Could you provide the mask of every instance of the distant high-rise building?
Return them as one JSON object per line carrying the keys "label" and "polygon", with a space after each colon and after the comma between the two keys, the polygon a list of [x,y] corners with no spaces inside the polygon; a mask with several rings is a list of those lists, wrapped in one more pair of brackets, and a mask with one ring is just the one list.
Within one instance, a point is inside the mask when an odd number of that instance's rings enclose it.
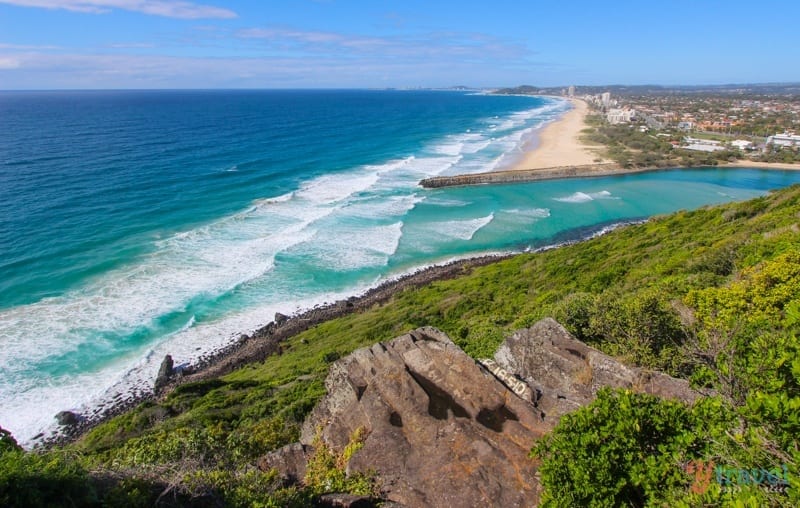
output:
{"label": "distant high-rise building", "polygon": [[611,103],[611,96],[610,92],[604,92],[601,96],[601,101],[604,108],[609,108],[609,107]]}
{"label": "distant high-rise building", "polygon": [[568,87],[568,91],[567,95],[570,97],[574,97],[575,93],[575,86],[572,85]]}

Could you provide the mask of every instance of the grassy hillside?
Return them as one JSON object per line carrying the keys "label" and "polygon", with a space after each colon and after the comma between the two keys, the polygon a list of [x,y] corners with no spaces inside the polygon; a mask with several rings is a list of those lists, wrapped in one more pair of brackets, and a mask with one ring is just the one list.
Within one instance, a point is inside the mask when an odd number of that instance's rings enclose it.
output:
{"label": "grassy hillside", "polygon": [[[545,252],[525,254],[471,271],[459,278],[401,292],[384,305],[321,324],[285,342],[282,353],[218,379],[183,385],[157,404],[147,403],[92,430],[78,442],[44,456],[20,452],[8,436],[2,440],[0,467],[0,504],[37,504],[29,498],[1,497],[40,491],[45,504],[48,494],[42,485],[83,485],[74,491],[76,505],[151,504],[166,489],[159,502],[177,504],[224,499],[228,505],[250,506],[253,502],[301,505],[326,488],[321,481],[303,490],[281,488],[270,474],[258,472],[254,465],[256,458],[296,439],[303,419],[323,393],[328,364],[357,348],[390,338],[425,324],[443,329],[472,357],[490,357],[505,335],[549,315],[557,318],[578,337],[629,362],[662,369],[718,392],[715,433],[755,425],[763,429],[762,443],[748,442],[751,456],[787,464],[796,479],[798,447],[785,437],[794,427],[779,432],[770,426],[792,410],[797,380],[791,372],[754,368],[759,358],[785,364],[782,354],[793,350],[796,322],[786,317],[796,311],[800,294],[790,267],[800,262],[794,255],[800,251],[800,187],[792,187],[761,199],[661,217],[582,243]],[[337,479],[339,488],[365,491],[372,488],[367,478],[345,479],[332,460],[320,477]],[[675,466],[667,470],[671,495],[687,494],[692,477]],[[736,343],[767,335],[771,339],[749,353],[753,362],[738,366]],[[576,447],[567,437],[538,453],[557,471],[552,458]],[[757,393],[778,399],[762,400],[763,411],[744,416],[739,409],[753,404]],[[666,410],[650,400],[652,414],[669,419],[686,408]],[[607,409],[630,399],[611,394],[598,403]],[[703,419],[693,414],[685,416],[687,432],[693,432]],[[658,477],[649,483],[622,476],[623,480],[664,490]],[[754,378],[774,381],[771,390],[756,389]],[[745,319],[756,308],[766,317],[754,324]],[[786,274],[754,282],[764,270]],[[731,451],[715,450],[717,462],[735,453],[732,444]],[[758,289],[763,299],[752,303],[747,297]],[[557,474],[544,480],[563,481]],[[781,498],[772,496],[769,503],[780,503]],[[628,414],[614,409],[609,414]]]}

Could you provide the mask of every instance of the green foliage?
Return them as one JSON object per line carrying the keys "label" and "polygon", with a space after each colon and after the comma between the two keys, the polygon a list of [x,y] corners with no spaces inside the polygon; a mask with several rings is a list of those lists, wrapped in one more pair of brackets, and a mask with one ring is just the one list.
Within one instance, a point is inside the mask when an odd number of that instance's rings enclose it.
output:
{"label": "green foliage", "polygon": [[20,449],[7,449],[0,456],[0,506],[9,507],[82,506],[90,506],[97,503],[97,494],[86,471],[73,456],[62,451],[58,451],[42,454],[26,452]]}
{"label": "green foliage", "polygon": [[10,432],[0,427],[0,457],[7,452],[17,451],[21,450],[21,448]]}
{"label": "green foliage", "polygon": [[156,505],[159,497],[163,490],[162,486],[152,484],[151,482],[136,476],[131,476],[122,478],[112,482],[112,486],[102,493],[102,500],[101,505],[105,508],[148,508]]}
{"label": "green foliage", "polygon": [[300,508],[312,505],[313,497],[309,491],[295,488],[283,488],[275,475],[274,471],[265,473],[252,468],[247,468],[240,470],[217,469],[196,471],[184,476],[182,484],[194,499],[203,499],[209,501],[210,506],[216,505],[234,508]]}
{"label": "green foliage", "polygon": [[537,443],[531,454],[543,461],[539,472],[546,488],[542,506],[581,506],[600,507],[657,505],[685,491],[689,484],[688,476],[683,472],[682,464],[701,453],[706,444],[695,434],[696,428],[709,422],[699,422],[697,415],[681,403],[666,401],[648,395],[602,389],[594,403],[562,418],[555,430]]}
{"label": "green foliage", "polygon": [[[684,346],[688,358],[694,360],[694,380],[723,396],[703,400],[692,408],[642,395],[602,391],[594,404],[562,419],[553,434],[538,443],[534,450],[543,460],[541,471],[546,490],[546,506],[672,505],[677,506],[723,505],[728,506],[797,506],[800,499],[796,477],[800,456],[797,438],[800,433],[800,342],[797,338],[800,303],[800,249],[791,249],[738,273],[728,285],[689,290],[683,301],[691,308],[689,336]],[[564,313],[572,325],[587,333],[597,332],[592,323],[598,315],[614,324],[619,320],[627,322],[625,307],[614,306],[594,314],[603,296],[575,295],[573,311]],[[742,478],[741,471],[781,471],[782,478],[789,474],[791,486],[786,493],[771,491],[763,473],[755,474],[761,485],[719,478]],[[708,464],[705,477],[700,473],[690,490],[680,465],[694,463]],[[647,327],[645,322],[632,323],[638,335]],[[618,334],[613,327],[601,334],[608,339]],[[642,301],[642,305],[652,317],[653,303]],[[657,314],[668,311],[663,306]]]}
{"label": "green foliage", "polygon": [[678,317],[662,293],[653,289],[646,289],[621,295],[609,291],[596,295],[586,293],[577,293],[566,298],[553,314],[579,338],[590,343],[600,345],[609,353],[641,366],[671,370],[677,346],[683,342],[684,332]]}
{"label": "green foliage", "polygon": [[322,439],[321,429],[319,429],[312,444],[314,452],[308,463],[304,482],[308,489],[316,495],[333,492],[346,492],[360,495],[375,496],[379,493],[374,479],[374,475],[357,473],[347,475],[346,469],[351,458],[363,445],[365,437],[363,429],[359,428],[354,431],[350,438],[348,443],[341,453],[334,452]]}
{"label": "green foliage", "polygon": [[784,394],[793,397],[800,395],[800,389],[792,365],[800,347],[796,335],[798,331],[797,310],[800,299],[800,251],[794,250],[782,254],[771,260],[742,271],[739,279],[726,286],[708,288],[690,291],[684,301],[695,310],[694,338],[689,344],[691,355],[698,365],[694,378],[704,384],[712,384],[734,403],[742,405],[749,395],[759,392]]}

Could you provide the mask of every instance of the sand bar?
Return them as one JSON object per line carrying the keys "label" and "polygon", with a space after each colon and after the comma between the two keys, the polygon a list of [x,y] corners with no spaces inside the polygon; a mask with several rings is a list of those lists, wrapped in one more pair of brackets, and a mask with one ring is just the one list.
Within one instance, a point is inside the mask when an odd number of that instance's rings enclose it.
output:
{"label": "sand bar", "polygon": [[788,170],[800,170],[800,163],[779,163],[757,162],[744,159],[722,165],[724,167],[750,168],[765,169]]}

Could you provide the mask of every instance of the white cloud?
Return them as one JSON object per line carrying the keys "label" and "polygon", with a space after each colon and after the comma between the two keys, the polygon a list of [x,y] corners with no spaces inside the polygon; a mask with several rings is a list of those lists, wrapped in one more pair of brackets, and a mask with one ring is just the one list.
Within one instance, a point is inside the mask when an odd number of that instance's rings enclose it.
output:
{"label": "white cloud", "polygon": [[218,19],[233,18],[237,16],[235,12],[224,8],[197,4],[180,0],[175,1],[167,0],[0,0],[1,3],[25,7],[34,7],[52,9],[61,9],[78,12],[95,13],[105,13],[115,9],[133,11],[151,15],[183,19],[204,19],[211,18]]}
{"label": "white cloud", "polygon": [[154,43],[145,43],[134,42],[130,43],[112,43],[107,46],[114,49],[148,49],[157,47]]}
{"label": "white cloud", "polygon": [[442,62],[433,59],[413,60],[388,60],[378,57],[355,59],[336,59],[324,57],[297,57],[197,58],[142,55],[66,54],[28,53],[14,56],[19,59],[20,69],[5,71],[0,87],[6,89],[77,88],[93,89],[102,88],[292,88],[300,87],[329,88],[357,88],[379,86],[446,86],[456,84],[484,85],[489,86],[508,81],[492,73],[487,73],[485,64],[454,60],[448,66],[447,75],[442,75]]}
{"label": "white cloud", "polygon": [[26,45],[6,43],[0,43],[0,49],[15,50],[55,50],[60,49],[59,46],[49,45]]}
{"label": "white cloud", "polygon": [[0,56],[0,70],[16,69],[20,67],[20,61],[16,58]]}
{"label": "white cloud", "polygon": [[293,51],[335,56],[380,56],[384,58],[467,58],[475,60],[516,60],[528,56],[532,53],[523,46],[482,34],[442,32],[421,34],[413,36],[389,36],[377,37],[319,31],[307,31],[283,28],[251,28],[238,31],[236,35],[243,40],[250,40],[259,43],[266,49],[289,53]]}

